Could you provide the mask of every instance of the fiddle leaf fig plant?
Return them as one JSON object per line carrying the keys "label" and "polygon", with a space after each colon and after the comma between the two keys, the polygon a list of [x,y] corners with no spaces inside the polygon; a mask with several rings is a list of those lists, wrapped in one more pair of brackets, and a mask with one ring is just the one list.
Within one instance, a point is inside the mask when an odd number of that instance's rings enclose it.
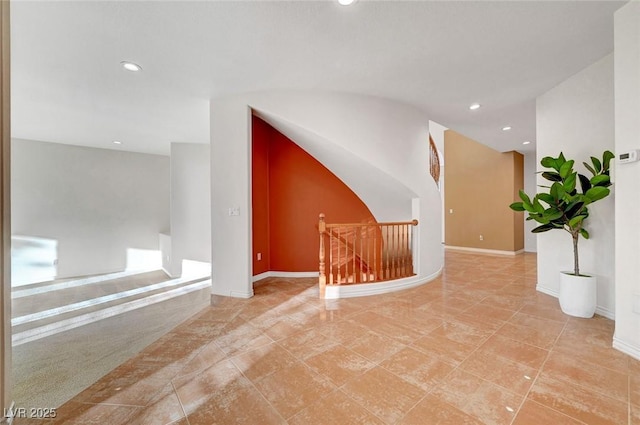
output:
{"label": "fiddle leaf fig plant", "polygon": [[[532,199],[523,190],[518,191],[521,201],[512,203],[509,207],[515,211],[526,211],[528,215],[527,220],[535,220],[539,225],[531,231],[535,233],[540,233],[555,229],[561,229],[570,233],[573,241],[574,265],[574,275],[580,276],[579,267],[578,245],[579,237],[589,238],[589,234],[585,227],[585,221],[589,216],[588,206],[610,195],[610,163],[615,154],[607,150],[603,154],[601,159],[591,156],[591,164],[582,162],[591,175],[590,178],[573,170],[575,161],[566,159],[561,151],[557,158],[545,157],[539,163],[548,170],[542,172],[542,177],[550,182],[550,186],[541,185],[538,187],[547,188],[548,192],[536,194]],[[576,187],[579,180],[581,191]]]}

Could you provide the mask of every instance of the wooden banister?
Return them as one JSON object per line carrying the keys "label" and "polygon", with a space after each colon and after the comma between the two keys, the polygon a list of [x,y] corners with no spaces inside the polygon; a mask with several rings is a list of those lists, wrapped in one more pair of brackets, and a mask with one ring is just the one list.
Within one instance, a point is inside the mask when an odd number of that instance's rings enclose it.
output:
{"label": "wooden banister", "polygon": [[324,214],[320,214],[318,227],[320,239],[319,258],[319,283],[322,297],[326,285],[361,283],[368,283],[413,276],[412,246],[413,242],[413,227],[418,225],[418,220],[390,222],[340,223],[326,223]]}
{"label": "wooden banister", "polygon": [[[354,223],[334,224],[324,223],[327,229],[333,228],[344,227],[357,227],[378,226],[382,226],[405,225],[409,225],[416,226],[420,223],[415,219],[411,221],[391,222],[383,222],[361,223]],[[321,214],[323,217],[325,215]]]}
{"label": "wooden banister", "polygon": [[324,289],[326,285],[325,260],[324,234],[326,231],[325,219],[325,215],[321,213],[319,216],[319,226],[318,226],[320,237],[319,260],[319,284],[320,296],[324,299]]}
{"label": "wooden banister", "polygon": [[429,155],[430,173],[437,185],[439,185],[440,175],[440,161],[438,151],[436,145],[429,133]]}

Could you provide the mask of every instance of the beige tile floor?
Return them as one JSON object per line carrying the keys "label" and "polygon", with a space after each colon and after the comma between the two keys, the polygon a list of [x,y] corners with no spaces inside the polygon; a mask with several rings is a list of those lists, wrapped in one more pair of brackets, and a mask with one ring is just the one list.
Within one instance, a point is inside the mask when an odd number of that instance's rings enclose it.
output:
{"label": "beige tile floor", "polygon": [[176,425],[227,424],[511,424],[515,425],[640,424],[640,363],[611,348],[614,323],[606,318],[578,319],[562,315],[555,298],[536,292],[535,255],[526,254],[511,258],[447,252],[443,277],[420,287],[393,294],[328,302],[317,299],[313,280],[267,279],[256,285],[253,299],[223,299],[194,316],[59,408],[57,424],[172,424]]}

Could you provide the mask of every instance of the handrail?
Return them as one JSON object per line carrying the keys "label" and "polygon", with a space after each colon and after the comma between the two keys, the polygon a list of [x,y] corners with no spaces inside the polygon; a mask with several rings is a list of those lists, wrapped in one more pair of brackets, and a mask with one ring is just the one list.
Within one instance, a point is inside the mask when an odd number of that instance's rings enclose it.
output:
{"label": "handrail", "polygon": [[430,165],[430,173],[436,183],[439,184],[440,176],[440,160],[437,148],[430,134],[429,135],[429,151],[430,159],[429,163]]}
{"label": "handrail", "polygon": [[[332,224],[326,223],[326,228],[347,227],[357,227],[376,226],[380,226],[403,225],[410,225],[417,226],[419,223],[417,219],[411,221],[393,222],[384,222],[362,223],[348,223]],[[324,220],[324,216],[322,213],[320,220]]]}
{"label": "handrail", "polygon": [[320,239],[319,258],[319,282],[321,298],[327,285],[337,285],[359,283],[372,283],[413,276],[413,260],[412,253],[413,239],[413,227],[418,226],[418,220],[389,222],[343,223],[325,223],[325,214],[320,214],[318,227]]}

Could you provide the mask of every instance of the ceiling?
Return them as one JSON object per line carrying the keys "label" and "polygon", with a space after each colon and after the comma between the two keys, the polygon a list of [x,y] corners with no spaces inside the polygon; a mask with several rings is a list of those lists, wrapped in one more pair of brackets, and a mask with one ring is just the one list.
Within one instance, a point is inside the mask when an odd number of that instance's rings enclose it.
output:
{"label": "ceiling", "polygon": [[[12,129],[13,137],[150,153],[168,154],[170,142],[209,143],[209,98],[257,90],[290,89],[343,91],[383,97],[411,104],[425,111],[425,119],[431,119],[501,151],[535,151],[535,98],[613,50],[613,13],[626,2],[612,1],[462,1],[383,1],[361,0],[348,8],[329,1],[148,2],[136,1],[12,2]],[[123,59],[141,64],[143,71],[135,74],[120,68]],[[473,112],[467,107],[477,101],[483,107]],[[513,126],[511,131],[500,130],[505,125]],[[534,142],[524,147],[525,139]]]}

